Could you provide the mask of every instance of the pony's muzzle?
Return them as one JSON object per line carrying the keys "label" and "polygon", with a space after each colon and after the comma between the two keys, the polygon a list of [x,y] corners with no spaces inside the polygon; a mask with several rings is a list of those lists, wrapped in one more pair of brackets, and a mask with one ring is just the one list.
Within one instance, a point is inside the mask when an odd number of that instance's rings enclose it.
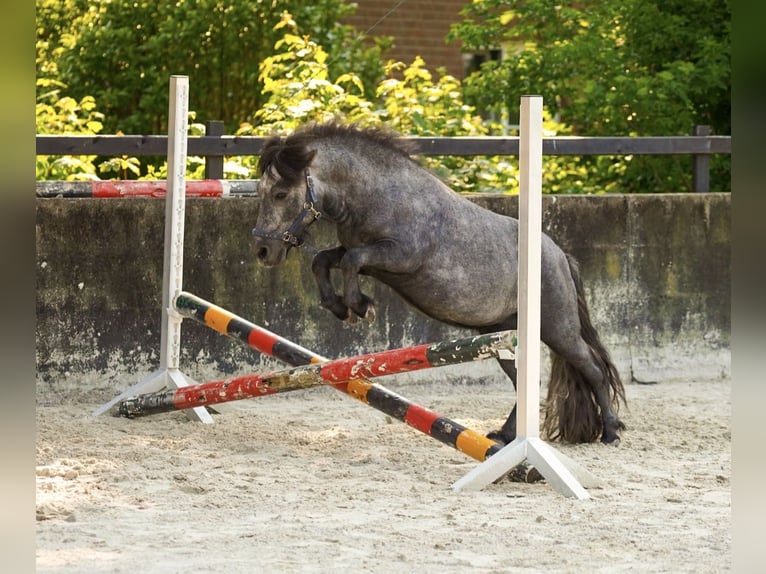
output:
{"label": "pony's muzzle", "polygon": [[290,245],[281,240],[256,236],[252,248],[257,262],[264,267],[272,267],[280,264],[285,258],[289,249]]}

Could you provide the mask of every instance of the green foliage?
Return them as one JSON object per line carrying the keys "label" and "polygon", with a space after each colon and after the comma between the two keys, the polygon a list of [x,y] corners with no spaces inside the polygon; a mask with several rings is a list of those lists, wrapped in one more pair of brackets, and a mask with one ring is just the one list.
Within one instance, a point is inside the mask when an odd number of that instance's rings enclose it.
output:
{"label": "green foliage", "polygon": [[[388,62],[385,67],[385,78],[371,90],[365,86],[361,77],[351,73],[342,73],[333,80],[326,52],[309,37],[301,35],[293,18],[286,12],[277,28],[285,30],[283,38],[275,44],[275,54],[264,60],[260,68],[261,81],[268,99],[255,115],[255,124],[245,123],[238,129],[237,135],[259,135],[286,134],[308,121],[325,121],[338,118],[364,126],[385,124],[402,133],[425,136],[446,135],[484,135],[487,131],[482,119],[471,106],[463,104],[460,81],[444,73],[435,81],[422,59],[418,58],[408,66],[401,62]],[[489,159],[470,159],[451,156],[441,158],[423,157],[423,163],[436,172],[458,191],[511,191],[516,181],[516,168],[506,160],[497,162]],[[257,158],[240,158],[244,166],[255,169]],[[364,95],[371,92],[376,96],[371,100]]]}
{"label": "green foliage", "polygon": [[140,162],[136,157],[121,156],[119,157],[114,157],[100,164],[99,167],[100,172],[107,175],[113,173],[117,179],[130,179],[130,175],[136,177],[140,176]]}
{"label": "green foliage", "polygon": [[[727,0],[650,1],[642,0],[590,0],[567,7],[554,0],[475,0],[463,9],[464,20],[453,28],[449,38],[460,40],[469,51],[502,47],[506,52],[504,60],[487,62],[464,82],[467,102],[506,118],[516,118],[521,94],[541,94],[551,114],[578,135],[597,136],[687,135],[697,123],[711,125],[715,134],[730,134],[730,12]],[[690,158],[689,157],[628,157],[605,160],[588,157],[577,160],[578,167],[597,180],[608,181],[617,170],[627,191],[681,191],[690,188]],[[725,162],[717,162],[719,186],[726,189],[729,185]]]}
{"label": "green foliage", "polygon": [[[39,80],[37,84],[43,83],[49,89],[36,105],[36,134],[95,134],[102,130],[103,115],[97,111],[93,96],[86,96],[79,102],[69,96],[59,97],[59,89],[51,89],[54,85],[44,80]],[[96,156],[49,156],[37,155],[36,160],[36,180],[75,180],[98,179],[94,162]]]}
{"label": "green foliage", "polygon": [[[390,61],[385,66],[385,78],[374,87],[375,99],[369,100],[363,96],[370,91],[356,75],[345,73],[332,80],[325,51],[308,37],[301,36],[295,22],[289,14],[284,14],[278,28],[285,30],[285,35],[276,45],[275,54],[263,61],[260,69],[261,79],[269,98],[255,115],[256,123],[243,123],[236,135],[258,135],[287,134],[308,121],[324,121],[339,117],[363,125],[375,125],[383,123],[404,134],[419,136],[484,136],[497,126],[488,125],[471,105],[464,103],[461,81],[444,73],[435,79],[420,57],[408,64]],[[424,156],[420,160],[456,191],[518,193],[518,163],[515,158],[499,157]],[[617,179],[591,186],[589,177],[599,169],[615,177],[621,166],[614,167],[608,158],[601,158],[591,166],[578,165],[570,158],[546,157],[544,161],[544,191],[552,193],[602,193],[620,185]],[[546,109],[544,127],[547,136],[568,134],[570,130],[552,119]],[[240,158],[242,165],[254,171],[258,158]]]}
{"label": "green foliage", "polygon": [[164,133],[166,129],[168,77],[173,74],[188,75],[194,88],[190,95],[190,108],[205,118],[226,120],[232,130],[262,105],[264,96],[258,73],[259,63],[270,54],[282,32],[274,26],[279,22],[281,7],[297,15],[306,29],[327,49],[334,70],[353,69],[363,78],[379,77],[381,72],[380,55],[385,42],[373,48],[365,47],[355,29],[339,21],[354,8],[342,0],[255,2],[248,0],[180,0],[176,2],[157,2],[150,0],[113,0],[95,3],[88,0],[37,0],[38,76],[54,77],[68,87],[69,95],[79,100],[86,95],[97,95],[100,107],[104,113],[106,133]]}
{"label": "green foliage", "polygon": [[366,100],[364,84],[360,76],[350,71],[338,74],[334,82],[330,80],[332,72],[328,55],[323,47],[306,35],[301,35],[294,19],[290,13],[284,11],[276,28],[284,34],[275,44],[273,54],[263,60],[259,67],[259,80],[263,86],[262,92],[266,99],[261,107],[255,112],[253,125],[245,121],[240,127],[239,134],[249,134],[286,133],[311,120],[321,121],[340,114],[350,121],[363,120],[369,113],[370,103]]}
{"label": "green foliage", "polygon": [[[228,130],[244,136],[288,133],[307,121],[339,118],[364,125],[386,124],[406,135],[455,136],[514,135],[520,95],[537,92],[545,97],[545,135],[686,135],[694,124],[710,124],[716,133],[730,133],[729,8],[722,0],[693,0],[689,2],[587,1],[570,8],[549,0],[475,0],[464,8],[464,19],[450,34],[471,49],[504,47],[507,56],[501,62],[487,62],[463,83],[442,72],[433,74],[419,57],[411,63],[383,62],[381,55],[388,42],[382,39],[374,48],[363,48],[361,34],[337,22],[351,8],[341,0],[322,0],[309,6],[297,1],[265,3],[240,0],[182,0],[172,5],[139,0],[91,3],[84,0],[37,0],[38,133],[164,133],[167,113],[167,77],[172,73],[191,76],[191,136],[205,133],[195,116],[227,119]],[[690,157],[544,157],[544,191],[550,193],[603,193],[613,191],[684,191],[690,187]],[[422,157],[422,161],[459,192],[518,192],[518,169],[515,157]],[[142,164],[134,157],[111,158],[95,166],[96,158],[38,158],[37,179],[95,178],[99,175],[126,178],[160,179],[166,177],[166,165]],[[228,158],[224,167],[225,178],[253,177],[257,157]],[[714,190],[729,190],[729,158],[712,158]],[[203,178],[204,159],[190,156],[186,173],[191,178]],[[485,121],[477,111],[490,112],[499,122]]]}

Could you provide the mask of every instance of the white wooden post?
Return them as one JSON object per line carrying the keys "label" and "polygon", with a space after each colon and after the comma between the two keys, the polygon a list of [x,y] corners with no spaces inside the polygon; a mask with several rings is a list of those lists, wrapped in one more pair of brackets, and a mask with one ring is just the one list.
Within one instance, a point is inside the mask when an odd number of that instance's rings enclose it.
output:
{"label": "white wooden post", "polygon": [[452,486],[456,491],[479,490],[506,474],[527,459],[556,490],[567,496],[583,499],[590,497],[575,475],[592,485],[599,484],[596,479],[573,461],[557,452],[539,438],[540,324],[542,219],[542,116],[543,102],[541,96],[521,96],[520,136],[519,263],[518,313],[519,321],[517,354],[517,436],[515,440],[465,475]]}
{"label": "white wooden post", "polygon": [[187,149],[188,87],[188,78],[180,76],[172,76],[170,82],[170,103],[168,133],[167,188],[165,206],[165,229],[163,269],[162,317],[160,369],[178,369],[180,353],[181,316],[172,310],[172,303],[178,293],[182,290],[183,278],[183,250],[185,215],[185,174]]}
{"label": "white wooden post", "polygon": [[[170,77],[167,173],[167,192],[165,200],[165,223],[160,363],[159,368],[139,382],[96,410],[92,415],[97,416],[105,412],[117,403],[136,394],[154,392],[168,388],[177,388],[196,383],[181,372],[179,366],[182,316],[173,309],[173,300],[182,289],[183,275],[183,248],[185,215],[186,183],[185,179],[188,131],[188,106],[189,84],[188,77],[175,75]],[[213,423],[212,415],[203,407],[185,410],[190,419],[206,423]]]}
{"label": "white wooden post", "polygon": [[519,287],[518,292],[518,339],[522,352],[517,354],[517,371],[518,375],[517,392],[517,436],[524,438],[535,438],[539,436],[540,329],[542,214],[542,98],[538,96],[523,96],[521,100],[519,165],[520,188],[519,207],[518,270]]}

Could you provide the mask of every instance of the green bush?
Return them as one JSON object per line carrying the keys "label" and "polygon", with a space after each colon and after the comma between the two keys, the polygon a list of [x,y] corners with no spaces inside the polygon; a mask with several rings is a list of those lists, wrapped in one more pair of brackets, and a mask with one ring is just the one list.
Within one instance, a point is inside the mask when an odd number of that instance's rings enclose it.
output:
{"label": "green bush", "polygon": [[[431,72],[420,57],[409,63],[375,60],[383,50],[355,47],[353,52],[365,65],[353,65],[338,38],[357,37],[347,27],[333,28],[340,35],[324,34],[329,46],[304,33],[288,10],[278,15],[272,30],[262,32],[277,40],[246,80],[259,89],[241,100],[228,117],[230,129],[240,136],[286,134],[305,122],[334,119],[374,126],[383,123],[408,136],[489,136],[491,134],[519,135],[508,120],[516,114],[521,93],[543,93],[545,135],[673,135],[688,132],[692,121],[719,118],[726,108],[727,44],[710,39],[693,42],[696,55],[707,55],[706,67],[692,65],[680,57],[670,63],[661,59],[684,51],[669,39],[659,38],[651,46],[640,46],[640,33],[668,14],[655,5],[628,0],[616,13],[597,3],[564,9],[550,0],[476,0],[464,9],[466,20],[452,31],[470,48],[509,42],[516,47],[509,58],[487,63],[464,83],[442,71]],[[110,55],[125,49],[125,67],[120,83],[111,82],[97,92],[99,104],[103,97],[114,111],[118,92],[142,93],[134,62],[141,62],[128,31],[138,14],[168,16],[154,3],[129,3],[123,0],[86,9],[77,21],[90,23],[79,37],[62,23],[67,12],[84,5],[81,0],[39,1],[37,133],[97,134],[109,123],[92,96],[60,95],[71,90],[60,79],[81,77],[74,73],[72,55],[108,41],[107,34],[127,34]],[[547,193],[686,191],[690,186],[691,158],[668,156],[544,156],[543,190]],[[518,193],[518,166],[516,157],[423,156],[422,162],[457,191]],[[37,157],[37,179],[95,179],[99,177],[158,179],[166,177],[166,165],[131,157]],[[220,118],[227,106],[216,108],[202,103],[208,95],[208,80],[191,79],[190,136],[204,134],[204,126],[195,122],[197,114]],[[153,126],[164,122],[167,78],[151,70],[154,83],[162,80],[161,94],[155,84],[145,104],[127,108],[140,117],[140,109],[151,110]],[[254,178],[257,157],[226,158],[223,175],[228,178]],[[713,157],[712,172],[715,191],[728,191],[729,157]],[[226,23],[243,27],[255,15],[237,1]],[[183,45],[199,35],[193,10],[178,42]],[[203,178],[204,158],[188,157],[187,175],[191,178]],[[182,23],[152,23],[166,41]],[[316,29],[321,16],[315,9],[301,12]],[[199,6],[223,7],[217,0],[204,0]],[[677,23],[689,10],[675,7]],[[94,24],[114,23],[117,28],[108,31]],[[78,64],[83,75],[89,65],[84,57]],[[213,50],[213,44],[200,48],[200,56]],[[700,78],[701,68],[717,77]],[[705,105],[705,93],[719,94]],[[342,11],[337,0],[324,1]],[[489,121],[479,111],[499,119]]]}
{"label": "green bush", "polygon": [[[727,0],[689,0],[681,3],[656,0],[591,0],[567,5],[555,0],[475,0],[465,5],[461,22],[453,26],[449,39],[460,41],[465,49],[480,52],[493,48],[504,50],[503,59],[485,62],[463,82],[466,100],[480,109],[513,122],[518,116],[521,94],[541,94],[551,114],[579,136],[658,136],[689,135],[695,125],[711,125],[714,134],[731,134],[730,109],[731,66],[730,11]],[[588,180],[588,187],[614,188],[616,182],[623,192],[683,192],[691,189],[691,159],[687,156],[626,156],[611,158],[584,157],[567,160],[562,164]],[[714,191],[730,191],[729,157],[715,157],[712,163],[711,180]],[[572,178],[561,178],[564,189],[576,191],[580,185]]]}
{"label": "green bush", "polygon": [[[68,96],[60,97],[58,88],[52,83],[43,81],[51,90],[36,103],[36,134],[81,134],[94,135],[101,131],[103,115],[96,110],[96,104],[93,96],[86,96],[79,102]],[[89,180],[98,179],[95,163],[96,156],[51,156],[37,155],[36,160],[36,180]]]}

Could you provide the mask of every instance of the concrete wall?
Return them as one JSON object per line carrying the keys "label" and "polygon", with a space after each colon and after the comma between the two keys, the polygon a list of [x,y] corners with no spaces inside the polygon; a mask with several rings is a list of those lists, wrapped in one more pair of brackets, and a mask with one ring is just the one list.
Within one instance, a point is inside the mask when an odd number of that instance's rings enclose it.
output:
{"label": "concrete wall", "polygon": [[[668,194],[660,195],[544,196],[544,230],[579,259],[594,321],[626,381],[697,380],[730,376],[730,194]],[[164,222],[164,202],[156,199],[37,199],[37,393],[39,401],[84,400],[101,402],[132,385],[158,366]],[[307,251],[294,252],[283,266],[268,270],[254,264],[249,241],[259,202],[252,198],[187,200],[183,288],[330,358],[438,340],[467,333],[434,322],[412,311],[384,286],[368,279],[362,283],[378,303],[378,318],[374,324],[345,325],[319,306]],[[181,370],[200,381],[278,366],[199,324],[183,322]],[[481,195],[473,200],[495,211],[516,216],[518,197]],[[443,370],[447,379],[471,380],[500,374],[496,366],[489,363],[471,371]],[[333,235],[328,223],[316,224],[315,245],[330,246]]]}

